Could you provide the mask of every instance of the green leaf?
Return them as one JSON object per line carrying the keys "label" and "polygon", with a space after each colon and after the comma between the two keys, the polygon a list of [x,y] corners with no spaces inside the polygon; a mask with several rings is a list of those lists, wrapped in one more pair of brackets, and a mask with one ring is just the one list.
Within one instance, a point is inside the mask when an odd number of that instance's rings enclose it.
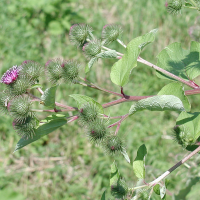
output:
{"label": "green leaf", "polygon": [[104,191],[103,196],[102,194],[101,200],[106,200],[106,196],[105,195],[106,191]]}
{"label": "green leaf", "polygon": [[140,146],[137,152],[137,156],[134,161],[133,164],[133,170],[135,174],[138,177],[136,178],[143,179],[145,178],[145,157],[147,153],[147,150],[145,145],[144,144]]}
{"label": "green leaf", "polygon": [[44,119],[39,122],[43,123],[46,123],[52,120],[57,119],[61,119],[67,117],[63,114],[52,114],[54,115],[50,115],[48,116]]}
{"label": "green leaf", "polygon": [[128,163],[130,163],[130,159],[126,151],[123,151],[121,152],[124,157]]}
{"label": "green leaf", "polygon": [[91,59],[88,63],[85,68],[85,73],[88,73],[93,65],[97,59],[96,57],[95,57]]}
{"label": "green leaf", "polygon": [[30,89],[38,88],[42,88],[43,86],[39,84],[35,84],[33,85],[32,85]]}
{"label": "green leaf", "polygon": [[[181,44],[176,42],[171,44],[168,46],[158,54],[157,58],[158,58],[157,66],[164,69],[181,78],[187,80],[192,80],[198,76],[200,75],[200,67],[199,69],[200,62],[199,55],[200,47],[200,43],[193,41],[192,40],[190,50],[186,50],[182,49]],[[157,72],[158,77],[162,78],[173,79],[173,78],[167,76],[159,72]]]}
{"label": "green leaf", "polygon": [[136,38],[129,42],[129,43],[127,46],[126,51],[122,58],[112,66],[110,77],[111,77],[111,81],[117,85],[122,86],[126,85],[127,84],[129,80],[129,76],[133,68],[137,66],[137,59],[141,51],[145,46],[154,41],[156,32],[157,32],[157,29],[155,29],[142,36]]}
{"label": "green leaf", "polygon": [[55,118],[57,119],[53,119],[46,123],[41,125],[36,129],[35,134],[32,138],[28,138],[28,139],[21,138],[18,142],[14,151],[14,152],[33,142],[50,133],[54,131],[58,128],[66,124],[67,122],[68,121],[64,118]]}
{"label": "green leaf", "polygon": [[190,111],[191,107],[191,106],[189,102],[187,97],[185,96],[184,89],[181,83],[177,82],[173,82],[165,86],[159,91],[158,95],[173,95],[177,97],[181,100],[186,111]]}
{"label": "green leaf", "polygon": [[98,59],[99,58],[117,58],[117,56],[118,56],[116,51],[114,50],[110,50],[102,52],[97,55],[96,56],[96,57],[91,58],[87,65],[86,65],[85,69],[85,73],[88,73],[89,72],[91,68]]}
{"label": "green leaf", "polygon": [[44,92],[44,93],[41,97],[41,104],[42,104],[47,107],[50,108],[55,108],[55,97],[56,93],[57,85],[50,88],[47,88]]}
{"label": "green leaf", "polygon": [[144,99],[143,99],[139,101],[134,105],[132,105],[129,111],[129,115],[131,115],[139,111],[145,110],[156,111],[163,111],[167,110],[176,111],[183,111],[185,110],[183,105],[181,101],[178,97],[171,95],[158,95],[160,96],[155,96]]}
{"label": "green leaf", "polygon": [[114,50],[110,50],[102,52],[97,55],[96,56],[96,57],[101,58],[117,58],[117,56],[118,56],[116,51]]}
{"label": "green leaf", "polygon": [[119,173],[116,165],[114,161],[113,164],[111,166],[111,173],[110,182],[110,186],[112,186],[112,185],[117,183],[120,178],[120,174]]}
{"label": "green leaf", "polygon": [[71,94],[73,95],[68,95],[71,97],[75,99],[77,103],[77,105],[79,109],[85,104],[89,103],[93,104],[98,108],[100,113],[103,113],[103,107],[97,102],[90,97],[84,95],[78,94]]}
{"label": "green leaf", "polygon": [[193,6],[191,3],[185,2],[185,7],[188,7],[189,8]]}
{"label": "green leaf", "polygon": [[161,185],[157,184],[153,187],[153,191],[158,195],[160,195],[160,186]]}
{"label": "green leaf", "polygon": [[[190,148],[195,149],[196,145],[194,145],[197,139],[200,135],[200,122],[199,124],[200,118],[200,113],[198,112],[192,113],[182,112],[177,119],[177,121],[176,123],[178,126],[183,139],[182,140],[186,143],[182,145],[188,145],[189,150]],[[184,133],[184,138],[183,136]]]}

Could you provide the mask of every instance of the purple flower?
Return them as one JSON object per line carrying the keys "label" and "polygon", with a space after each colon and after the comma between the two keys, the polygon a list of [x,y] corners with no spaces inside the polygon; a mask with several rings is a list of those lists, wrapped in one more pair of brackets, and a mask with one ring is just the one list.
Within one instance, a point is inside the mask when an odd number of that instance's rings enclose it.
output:
{"label": "purple flower", "polygon": [[19,74],[20,69],[21,68],[17,66],[13,66],[13,67],[6,71],[2,77],[0,82],[8,85],[14,82],[17,78]]}

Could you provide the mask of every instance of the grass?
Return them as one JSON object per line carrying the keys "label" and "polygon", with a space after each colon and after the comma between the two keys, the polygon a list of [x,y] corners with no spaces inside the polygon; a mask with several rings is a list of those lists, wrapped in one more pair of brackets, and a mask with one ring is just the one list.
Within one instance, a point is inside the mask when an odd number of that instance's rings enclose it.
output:
{"label": "grass", "polygon": [[[13,154],[14,147],[19,139],[11,126],[12,120],[8,117],[2,116],[0,120],[0,152],[0,196],[10,200],[37,200],[68,199],[72,200],[85,199],[89,200],[99,199],[105,189],[109,187],[110,165],[114,159],[106,156],[100,148],[90,144],[78,123],[69,124]],[[184,48],[189,48],[190,40],[188,33],[188,28],[193,25],[198,12],[190,10],[184,10],[181,16],[172,16],[167,13],[164,6],[164,1],[158,0],[123,1],[87,0],[83,1],[77,0],[70,3],[73,12],[82,16],[84,20],[79,18],[71,23],[87,23],[94,28],[94,32],[99,38],[103,25],[113,23],[122,24],[124,29],[122,39],[126,44],[132,39],[158,27],[158,34],[155,42],[147,47],[141,56],[151,62],[156,64],[156,56],[164,47],[173,42],[181,42]],[[136,156],[137,148],[145,142],[148,152],[146,160],[147,170],[147,182],[151,181],[177,162],[187,153],[171,139],[172,131],[178,112],[153,112],[145,111],[133,116],[121,124],[120,134],[124,134],[127,144],[127,150],[132,162]],[[13,65],[19,64],[23,61],[32,59],[44,64],[48,59],[59,57],[78,60],[84,68],[87,61],[78,49],[70,44],[67,31],[60,35],[50,35],[44,32],[45,38],[38,34],[36,30],[30,28],[30,36],[25,28],[27,35],[23,40],[24,26],[18,24],[23,14],[18,13],[19,18],[13,21],[13,15],[5,16],[11,5],[18,6],[13,3],[0,6],[2,25],[1,44],[5,47],[0,50],[0,64],[1,74]],[[130,81],[124,89],[127,94],[134,95],[150,95],[155,94],[168,82],[157,78],[154,71],[139,63],[138,67],[134,69],[130,77]],[[191,168],[183,166],[170,175],[169,191],[174,194],[186,187],[186,182],[199,174],[198,160],[200,156],[196,156],[187,163]],[[56,101],[75,105],[73,99],[67,95],[74,93],[88,95],[103,104],[117,98],[91,89],[75,85],[67,86],[61,85]],[[99,61],[93,68],[88,78],[99,86],[119,92],[119,88],[110,82],[109,75],[110,69],[115,60]],[[137,181],[131,166],[120,156],[116,160],[120,173],[131,186],[135,186]],[[104,110],[112,116],[126,114],[133,103],[129,102]],[[199,183],[197,182],[190,195],[185,199],[197,199],[199,194]],[[116,43],[109,46],[121,52],[125,50]],[[190,98],[194,107],[198,107],[198,94],[194,98]],[[41,40],[42,48],[39,42],[35,40]],[[23,11],[22,6],[18,5]]]}

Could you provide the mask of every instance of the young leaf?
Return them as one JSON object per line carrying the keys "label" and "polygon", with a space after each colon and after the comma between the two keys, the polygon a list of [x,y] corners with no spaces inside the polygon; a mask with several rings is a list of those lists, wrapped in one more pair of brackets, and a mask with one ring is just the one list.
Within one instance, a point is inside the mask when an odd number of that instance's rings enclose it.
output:
{"label": "young leaf", "polygon": [[198,112],[192,113],[182,112],[177,119],[177,121],[176,123],[178,126],[179,131],[175,134],[179,134],[175,136],[179,143],[180,144],[185,147],[188,146],[189,148],[191,144],[191,148],[195,143],[197,139],[200,135],[200,122],[199,124],[200,118],[200,113]]}
{"label": "young leaf", "polygon": [[35,134],[32,138],[28,138],[28,139],[21,138],[18,142],[15,148],[14,152],[33,142],[50,133],[54,131],[58,128],[62,126],[67,123],[67,122],[66,118],[56,118],[58,119],[53,119],[50,121],[42,125],[41,125],[36,129]]}
{"label": "young leaf", "polygon": [[93,57],[93,59],[92,57],[86,66],[85,69],[85,73],[88,73],[93,65],[94,65],[95,61],[97,61],[97,57]]}
{"label": "young leaf", "polygon": [[38,88],[42,88],[43,86],[40,84],[35,84],[33,85],[32,85],[30,89]]}
{"label": "young leaf", "polygon": [[164,199],[166,195],[166,189],[165,185],[161,187],[160,188],[160,195],[161,199]]}
{"label": "young leaf", "polygon": [[147,153],[147,150],[145,145],[144,144],[140,146],[137,152],[137,156],[134,161],[133,164],[133,168],[134,172],[137,177],[137,178],[142,179],[146,178],[145,177],[145,157]]}
{"label": "young leaf", "polygon": [[125,149],[123,152],[122,150],[122,154],[128,163],[130,163],[130,159]]}
{"label": "young leaf", "polygon": [[159,91],[158,95],[173,95],[179,98],[182,102],[186,111],[190,111],[191,107],[190,103],[189,103],[188,99],[185,95],[184,93],[184,89],[181,83],[177,82],[173,82],[165,86]]}
{"label": "young leaf", "polygon": [[43,105],[49,108],[54,108],[55,106],[55,97],[56,93],[57,85],[54,86],[50,88],[47,88],[44,92],[44,93],[41,97],[41,104],[45,104]]}
{"label": "young leaf", "polygon": [[111,195],[118,199],[120,199],[124,198],[124,197],[127,193],[128,192],[128,188],[125,181],[120,178],[120,174],[119,173],[116,165],[114,161],[113,164],[111,166],[111,172],[110,183],[111,191]]}
{"label": "young leaf", "polygon": [[157,184],[153,187],[153,191],[158,195],[160,195],[160,186],[161,185]]}
{"label": "young leaf", "polygon": [[110,186],[111,186],[117,182],[120,178],[120,174],[119,173],[116,165],[114,161],[113,164],[111,166],[111,171],[110,182]]}
{"label": "young leaf", "polygon": [[98,54],[94,57],[90,59],[90,60],[85,69],[85,73],[88,73],[93,65],[94,65],[95,61],[97,61],[98,58],[117,58],[117,56],[118,56],[116,51],[114,50],[107,50],[109,51],[105,51]]}
{"label": "young leaf", "polygon": [[144,99],[143,99],[139,101],[134,105],[132,105],[129,111],[129,115],[131,115],[139,111],[145,110],[156,111],[163,111],[167,110],[176,111],[183,111],[185,110],[183,105],[181,101],[178,97],[171,95],[162,95],[158,96],[155,96]]}
{"label": "young leaf", "polygon": [[127,46],[126,51],[122,58],[112,66],[110,77],[111,77],[111,81],[117,85],[122,86],[126,85],[127,84],[129,80],[129,76],[133,68],[137,66],[137,59],[141,51],[145,46],[154,41],[156,32],[157,32],[157,29],[155,29],[142,36],[140,36],[136,38],[129,42],[129,43]]}
{"label": "young leaf", "polygon": [[97,55],[96,56],[96,57],[101,58],[117,58],[117,56],[118,56],[116,51],[114,50],[110,50],[102,52]]}
{"label": "young leaf", "polygon": [[78,94],[71,94],[73,95],[68,95],[73,98],[74,98],[77,103],[77,105],[79,109],[85,104],[89,103],[93,104],[98,108],[100,113],[103,113],[103,107],[97,102],[90,97],[84,95]]}
{"label": "young leaf", "polygon": [[[158,66],[170,72],[175,75],[180,77],[186,80],[192,80],[198,76],[200,75],[200,67],[199,69],[200,61],[199,55],[200,49],[200,43],[193,41],[191,43],[190,50],[188,50],[182,49],[181,44],[176,42],[171,44],[168,46],[158,54],[157,58],[158,58],[157,66]],[[174,79],[159,72],[156,74],[161,78]]]}

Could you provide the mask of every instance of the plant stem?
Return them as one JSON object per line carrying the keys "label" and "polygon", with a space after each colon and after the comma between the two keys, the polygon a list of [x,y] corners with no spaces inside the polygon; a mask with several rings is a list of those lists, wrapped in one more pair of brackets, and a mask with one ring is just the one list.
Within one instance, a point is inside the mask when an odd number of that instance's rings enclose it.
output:
{"label": "plant stem", "polygon": [[198,10],[200,8],[196,7],[192,7],[184,6],[182,7],[193,9]]}
{"label": "plant stem", "polygon": [[198,7],[195,1],[194,0],[190,0],[191,3],[196,7]]}
{"label": "plant stem", "polygon": [[81,77],[80,76],[81,79],[90,83],[90,84],[79,82],[77,83],[84,86],[89,87],[103,91],[108,93],[113,94],[117,96],[123,97],[123,95],[119,93],[111,91],[101,88],[97,86],[92,83],[91,83],[85,79]]}
{"label": "plant stem", "polygon": [[114,135],[117,135],[118,132],[122,122],[123,121],[130,115],[128,114],[127,114],[123,116],[121,120],[118,121],[118,124]]}
{"label": "plant stem", "polygon": [[126,118],[127,118],[129,114],[127,114],[125,115],[117,117],[120,118],[118,117],[122,118],[118,121],[108,126],[107,128],[110,128],[114,126],[119,124],[120,123]]}
{"label": "plant stem", "polygon": [[[194,88],[198,88],[198,87],[188,81],[185,80],[165,70],[145,60],[139,56],[137,60],[139,62],[151,67],[160,72],[167,75],[168,76],[172,77],[172,78],[181,82],[189,86],[190,87],[196,89]],[[110,50],[112,50],[108,48],[104,46],[103,46],[104,49]],[[118,52],[117,53],[118,55],[122,56],[124,55]]]}
{"label": "plant stem", "polygon": [[77,107],[73,107],[61,104],[62,103],[55,102],[55,105],[59,107],[66,108],[67,110],[72,111],[78,110],[78,108]]}
{"label": "plant stem", "polygon": [[125,49],[126,47],[126,45],[119,39],[117,39],[117,42],[123,46]]}
{"label": "plant stem", "polygon": [[37,89],[43,96],[44,93],[42,89],[41,88],[37,88]]}
{"label": "plant stem", "polygon": [[[104,46],[102,46],[103,49],[108,50],[113,50]],[[116,52],[119,56],[123,56],[123,54],[118,52]]]}
{"label": "plant stem", "polygon": [[192,152],[180,161],[174,165],[174,166],[169,169],[164,173],[156,179],[148,184],[149,186],[153,186],[157,184],[158,183],[172,172],[177,168],[180,166],[193,156],[200,151],[200,146],[197,148]]}
{"label": "plant stem", "polygon": [[186,96],[191,95],[200,94],[200,88],[196,88],[198,89],[188,90],[186,90],[185,93],[185,95],[188,95]]}
{"label": "plant stem", "polygon": [[80,117],[78,116],[73,116],[72,119],[67,122],[68,123],[72,122],[78,119]]}
{"label": "plant stem", "polygon": [[122,98],[117,100],[115,100],[111,102],[106,103],[102,105],[104,109],[105,108],[109,107],[115,105],[116,105],[120,103],[131,101],[137,101],[143,99],[145,99],[149,97],[153,97],[151,96],[126,96],[126,98]]}
{"label": "plant stem", "polygon": [[190,87],[195,89],[196,88],[197,88],[195,85],[175,75],[155,65],[145,60],[140,57],[138,57],[137,61],[151,67],[152,68],[168,76],[172,77],[172,78],[177,80],[189,86]]}

